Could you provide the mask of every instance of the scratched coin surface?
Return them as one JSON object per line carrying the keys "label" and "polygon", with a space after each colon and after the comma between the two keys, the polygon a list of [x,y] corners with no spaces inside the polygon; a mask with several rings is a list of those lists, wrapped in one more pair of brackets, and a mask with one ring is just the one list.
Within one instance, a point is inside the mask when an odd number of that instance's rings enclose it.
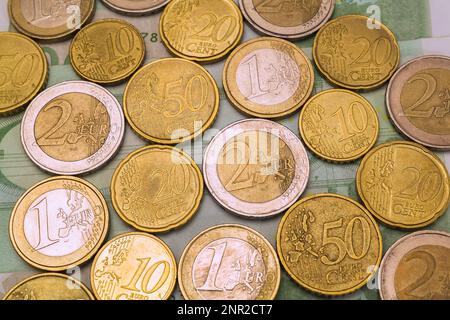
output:
{"label": "scratched coin surface", "polygon": [[205,151],[203,166],[203,172],[206,184],[213,197],[226,209],[241,216],[253,218],[261,218],[275,215],[287,209],[298,199],[305,189],[309,176],[309,160],[305,149],[299,138],[287,128],[275,122],[259,119],[248,119],[233,123],[219,132],[212,140]]}
{"label": "scratched coin surface", "polygon": [[141,68],[129,81],[125,90],[123,100],[124,112],[129,124],[138,135],[147,140],[161,144],[174,144],[189,140],[201,134],[212,125],[217,115],[219,106],[219,92],[216,82],[206,69],[193,62],[177,58],[158,59]]}
{"label": "scratched coin surface", "polygon": [[240,225],[218,225],[204,231],[195,237],[186,247],[181,258],[178,272],[179,284],[183,297],[188,300],[270,300],[274,299],[278,291],[280,280],[280,271],[279,260],[273,247],[263,236],[251,228]]}
{"label": "scratched coin surface", "polygon": [[404,141],[395,141],[378,146],[369,152],[363,159],[357,171],[356,183],[358,193],[368,210],[377,218],[389,226],[407,229],[424,227],[436,221],[447,209],[449,202],[449,178],[447,170],[442,161],[434,154],[418,144]]}
{"label": "scratched coin surface", "polygon": [[143,61],[145,56],[145,45],[144,40],[139,30],[131,24],[123,20],[113,19],[104,19],[92,23],[83,28],[74,38],[69,49],[71,63],[75,71],[82,77],[90,81],[103,84],[116,84],[127,79],[130,76],[139,68]]}
{"label": "scratched coin surface", "polygon": [[334,11],[335,4],[335,0],[308,0],[304,1],[292,0],[239,0],[241,10],[246,19],[253,28],[260,32],[271,36],[284,38],[297,39],[306,37],[314,33],[330,19]]}
{"label": "scratched coin surface", "polygon": [[95,0],[9,0],[8,7],[11,22],[17,30],[33,38],[45,40],[52,40],[64,38],[71,34],[76,32],[93,16],[95,7]]}
{"label": "scratched coin surface", "polygon": [[386,98],[386,104],[391,120],[401,133],[418,143],[433,148],[444,150],[450,150],[450,57],[440,56],[423,56],[407,63],[400,68],[393,76],[388,87]]}
{"label": "scratched coin surface", "polygon": [[383,300],[450,300],[450,293],[448,285],[450,274],[450,234],[445,232],[433,231],[425,230],[427,231],[419,231],[408,235],[398,240],[394,245],[389,248],[382,261],[379,275],[380,295]]}
{"label": "scratched coin surface", "polygon": [[96,256],[92,265],[90,279],[93,292],[96,298],[100,300],[168,300],[176,284],[177,268],[174,256],[170,249],[163,241],[152,235],[145,233],[133,232],[118,235],[103,246]]}
{"label": "scratched coin surface", "polygon": [[42,90],[46,83],[48,75],[48,65],[46,57],[39,45],[29,38],[21,34],[9,32],[0,32],[0,58],[0,115],[8,115],[16,111],[19,111],[31,101],[38,92]]}
{"label": "scratched coin surface", "polygon": [[355,160],[361,157],[365,154],[373,147],[377,140],[379,131],[379,123],[377,114],[370,102],[363,97],[351,91],[339,89],[333,89],[321,92],[309,100],[302,109],[299,119],[299,129],[303,140],[312,152],[321,158],[334,162],[347,162]]}
{"label": "scratched coin surface", "polygon": [[171,0],[166,7],[160,19],[160,34],[163,41],[170,52],[179,57],[200,62],[211,62],[216,61],[222,58],[232,50],[239,42],[243,34],[243,18],[240,10],[233,0],[216,0],[212,1],[208,0]]}
{"label": "scratched coin surface", "polygon": [[106,236],[109,224],[108,207],[101,193],[91,184],[78,178],[65,176],[59,176],[44,180],[33,186],[25,192],[17,202],[12,212],[9,228],[10,238],[13,245],[18,254],[27,262],[37,268],[52,271],[59,271],[66,270],[79,265],[90,259],[100,247]]}
{"label": "scratched coin surface", "polygon": [[105,89],[93,83],[82,81],[70,81],[60,83],[47,89],[35,98],[28,107],[22,120],[21,129],[21,137],[23,146],[30,159],[43,170],[56,174],[65,175],[75,175],[88,173],[102,166],[115,155],[122,142],[125,128],[124,118],[121,106],[114,96]]}
{"label": "scratched coin surface", "polygon": [[191,157],[175,147],[154,145],[141,148],[133,152],[122,161],[114,172],[111,184],[111,195],[113,206],[122,219],[137,229],[151,233],[168,231],[183,225],[195,214],[199,207],[203,193],[203,178],[201,172]]}
{"label": "scratched coin surface", "polygon": [[377,224],[368,211],[358,203],[349,198],[332,194],[319,194],[302,199],[289,209],[280,222],[277,235],[277,250],[282,264],[288,273],[298,284],[315,293],[332,296],[343,295],[353,292],[364,286],[375,273],[380,263],[382,255],[382,238]]}
{"label": "scratched coin surface", "polygon": [[400,57],[400,49],[394,34],[382,23],[364,16],[351,15],[342,16],[332,20],[322,27],[316,36],[313,48],[313,54],[316,65],[322,74],[333,84],[352,90],[367,90],[379,87],[389,80],[399,65]]}
{"label": "scratched coin surface", "polygon": [[147,14],[152,13],[164,7],[170,0],[101,0],[105,5],[115,11],[129,15],[143,15]]}

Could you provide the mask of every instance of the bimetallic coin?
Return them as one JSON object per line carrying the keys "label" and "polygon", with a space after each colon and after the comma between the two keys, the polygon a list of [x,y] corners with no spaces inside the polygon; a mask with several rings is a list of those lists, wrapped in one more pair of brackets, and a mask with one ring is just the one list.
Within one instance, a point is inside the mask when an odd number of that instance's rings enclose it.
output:
{"label": "bimetallic coin", "polygon": [[183,297],[189,300],[270,300],[274,299],[278,291],[280,280],[280,270],[279,261],[275,251],[269,242],[259,233],[247,227],[239,225],[218,225],[204,231],[195,237],[186,247],[181,258],[178,272],[179,284]]}
{"label": "bimetallic coin", "polygon": [[382,238],[377,224],[368,211],[358,203],[346,197],[332,194],[318,194],[301,200],[289,209],[280,222],[277,235],[277,248],[280,259],[287,272],[298,284],[315,293],[332,296],[343,295],[356,291],[367,283],[374,275],[380,263],[382,255]]}
{"label": "bimetallic coin", "polygon": [[52,271],[62,271],[79,265],[90,259],[100,247],[106,236],[109,224],[108,207],[101,193],[90,183],[75,177],[59,176],[42,181],[28,189],[17,202],[12,212],[9,228],[11,242],[19,255],[27,262],[37,268]]}
{"label": "bimetallic coin", "polygon": [[305,189],[309,176],[309,160],[305,149],[299,138],[287,128],[277,123],[268,120],[256,119],[249,119],[236,122],[223,129],[212,140],[205,152],[203,164],[203,170],[206,185],[213,196],[224,208],[241,216],[252,218],[261,218],[275,215],[287,209],[298,199]]}
{"label": "bimetallic coin", "polygon": [[152,13],[159,10],[165,6],[170,0],[137,0],[139,1],[133,0],[102,0],[103,3],[108,7],[117,12],[129,15],[143,15],[147,14]]}
{"label": "bimetallic coin", "polygon": [[416,142],[429,147],[444,150],[450,150],[450,57],[440,56],[423,56],[407,63],[398,70],[391,80],[387,90],[386,103],[391,120],[400,132]]}
{"label": "bimetallic coin", "polygon": [[450,292],[448,287],[450,264],[450,234],[445,232],[433,231],[420,231],[408,235],[398,240],[386,253],[381,264],[379,275],[380,295],[383,300],[450,300]]}
{"label": "bimetallic coin", "polygon": [[69,50],[71,63],[75,71],[82,77],[90,81],[103,84],[116,84],[127,79],[130,76],[139,68],[143,61],[145,56],[145,45],[144,40],[140,32],[131,24],[123,20],[113,19],[104,19],[92,23],[83,28],[75,37],[72,42]]}
{"label": "bimetallic coin", "polygon": [[170,52],[179,57],[200,62],[213,62],[222,58],[232,50],[239,42],[243,34],[244,27],[242,14],[238,7],[233,0],[214,0],[216,1],[204,0],[188,1],[182,0],[172,0],[168,4],[163,13],[160,20],[160,34],[163,41]]}
{"label": "bimetallic coin", "polygon": [[239,0],[241,10],[246,19],[253,28],[260,32],[271,36],[283,38],[298,39],[306,37],[314,33],[330,19],[334,11],[335,4],[335,0],[309,0],[305,1],[289,0]]}
{"label": "bimetallic coin", "polygon": [[364,16],[351,15],[342,16],[332,20],[322,27],[316,36],[313,48],[313,54],[316,65],[322,74],[333,84],[352,90],[365,90],[377,88],[384,84],[393,74],[399,65],[400,57],[400,49],[394,34],[383,24],[373,19]]}
{"label": "bimetallic coin", "polygon": [[12,288],[3,298],[5,300],[95,300],[94,297],[86,286],[77,280],[67,275],[56,273],[43,273],[27,278]]}
{"label": "bimetallic coin", "polygon": [[217,85],[214,79],[204,68],[197,64],[183,59],[173,58],[156,60],[144,66],[134,75],[128,83],[123,96],[123,101],[125,116],[133,130],[140,136],[147,140],[161,144],[174,144],[189,140],[201,134],[212,125],[217,115],[219,106],[219,93]]}
{"label": "bimetallic coin", "polygon": [[48,65],[46,57],[39,45],[29,38],[21,34],[9,32],[0,32],[0,66],[0,116],[9,114],[19,111],[31,101],[38,92],[42,90],[46,83],[48,75]]}
{"label": "bimetallic coin", "polygon": [[325,91],[321,92],[309,100],[303,108],[299,118],[299,129],[303,140],[312,152],[321,158],[334,162],[348,162],[353,161],[361,157],[365,154],[373,147],[377,140],[379,131],[379,123],[377,114],[370,102],[363,97],[357,94],[347,90],[335,89]]}
{"label": "bimetallic coin", "polygon": [[33,38],[45,40],[52,40],[64,38],[69,35],[79,30],[94,14],[95,0],[9,0],[8,8],[11,21],[15,28],[21,32]]}
{"label": "bimetallic coin", "polygon": [[21,129],[21,135],[22,143],[27,154],[34,163],[44,170],[55,174],[68,175],[75,175],[88,173],[102,166],[115,155],[122,142],[125,128],[124,118],[121,106],[114,96],[105,89],[93,83],[81,81],[70,81],[61,83],[49,88],[36,97],[31,103],[27,109],[22,120]]}
{"label": "bimetallic coin", "polygon": [[448,208],[450,194],[448,173],[446,167],[438,157],[428,150],[417,144],[404,141],[395,141],[378,146],[367,154],[362,161],[357,172],[356,182],[358,193],[368,210],[376,217],[384,223],[392,227],[408,229],[424,227],[436,221]]}
{"label": "bimetallic coin", "polygon": [[153,145],[141,148],[128,155],[119,165],[113,175],[111,186],[111,195],[113,206],[122,219],[137,229],[151,233],[168,231],[183,225],[195,214],[199,207],[203,193],[203,178],[199,169],[191,157],[182,151],[173,147]]}
{"label": "bimetallic coin", "polygon": [[177,272],[176,262],[172,252],[169,248],[163,241],[152,235],[145,233],[132,232],[119,235],[114,238],[102,247],[96,256],[91,268],[91,287],[96,298],[100,300],[165,300],[169,298],[175,286]]}

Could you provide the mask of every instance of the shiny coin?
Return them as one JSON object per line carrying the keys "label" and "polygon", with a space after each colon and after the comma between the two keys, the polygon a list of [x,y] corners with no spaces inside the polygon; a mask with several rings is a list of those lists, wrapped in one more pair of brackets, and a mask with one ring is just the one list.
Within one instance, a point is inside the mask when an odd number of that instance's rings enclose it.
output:
{"label": "shiny coin", "polygon": [[162,144],[174,144],[189,140],[202,133],[211,126],[217,116],[219,105],[219,92],[215,81],[205,69],[197,64],[183,59],[171,58],[167,59],[161,59],[146,65],[137,72],[128,83],[124,93],[123,101],[125,115],[132,129],[145,139]]}
{"label": "shiny coin", "polygon": [[52,271],[62,271],[79,265],[90,259],[98,249],[104,240],[108,230],[109,220],[107,204],[99,191],[91,184],[78,178],[64,176],[60,176],[45,180],[33,186],[24,193],[15,205],[11,216],[9,229],[11,241],[18,254],[27,262],[37,268]]}
{"label": "shiny coin", "polygon": [[71,44],[70,49],[70,55],[71,63],[75,71],[82,77],[90,81],[103,84],[115,84],[124,80],[133,74],[139,67],[143,61],[145,56],[145,45],[144,40],[140,32],[132,25],[124,20],[112,19],[106,19],[94,22],[85,27],[76,35]]}
{"label": "shiny coin", "polygon": [[307,56],[295,45],[287,41],[274,38],[259,38],[241,44],[230,56],[224,66],[223,79],[224,88],[229,99],[239,110],[249,115],[264,118],[276,118],[291,114],[304,104],[312,92],[314,83],[314,73],[312,65]]}
{"label": "shiny coin", "polygon": [[276,37],[296,39],[303,38],[312,34],[315,32],[328,21],[334,12],[335,0],[310,0],[304,1],[290,0],[286,1],[282,0],[239,0],[240,8],[247,21],[258,31],[268,35]]}
{"label": "shiny coin", "polygon": [[311,98],[303,108],[299,120],[299,129],[304,142],[319,157],[329,161],[338,162],[347,162],[355,160],[361,157],[365,154],[373,147],[377,140],[379,129],[379,122],[376,112],[370,103],[363,97],[350,91],[338,89],[333,89],[322,92]]}
{"label": "shiny coin", "polygon": [[33,38],[49,40],[61,39],[75,32],[93,16],[95,5],[95,0],[9,0],[8,10],[11,21],[15,28],[21,32]]}
{"label": "shiny coin", "polygon": [[0,41],[1,45],[0,50],[0,115],[7,115],[15,111],[19,111],[22,107],[28,104],[34,97],[45,85],[48,74],[48,64],[43,50],[32,40],[27,37],[17,33],[5,32],[0,32]]}
{"label": "shiny coin", "polygon": [[269,300],[274,299],[277,293],[280,281],[280,268],[278,258],[275,251],[269,242],[259,233],[247,227],[239,225],[219,225],[204,231],[194,238],[186,247],[180,260],[179,273],[179,285],[184,298],[190,300]]}
{"label": "shiny coin", "polygon": [[448,287],[450,264],[450,234],[445,232],[431,231],[420,231],[408,235],[400,239],[388,250],[383,259],[379,275],[380,294],[382,299],[389,300],[450,300],[450,292]]}
{"label": "shiny coin", "polygon": [[115,11],[126,14],[131,15],[142,15],[151,13],[160,9],[164,7],[170,0],[137,0],[139,1],[133,0],[101,0],[105,5]]}
{"label": "shiny coin", "polygon": [[339,17],[327,23],[318,33],[315,39],[313,50],[314,59],[318,68],[327,79],[334,84],[345,88],[355,90],[374,89],[385,83],[393,74],[397,68],[400,60],[400,49],[394,34],[385,26],[379,22],[364,16],[351,15]]}
{"label": "shiny coin", "polygon": [[279,224],[277,236],[277,248],[280,259],[285,269],[296,282],[307,289],[320,294],[337,296],[350,293],[362,287],[376,272],[382,258],[382,240],[378,226],[367,210],[355,201],[342,196],[331,194],[320,194],[303,199],[290,208]]}
{"label": "shiny coin", "polygon": [[24,280],[15,286],[4,296],[3,300],[94,300],[94,297],[86,286],[77,280],[64,274],[54,273],[43,273],[31,277]]}
{"label": "shiny coin", "polygon": [[36,97],[28,107],[22,120],[21,129],[22,143],[27,154],[35,164],[44,170],[55,174],[70,175],[84,174],[96,169],[104,164],[115,155],[122,141],[125,129],[124,116],[120,105],[114,96],[105,89],[92,83],[81,81],[70,81],[61,83],[49,88]]}
{"label": "shiny coin", "polygon": [[225,128],[217,134],[206,149],[203,164],[203,170],[206,185],[213,196],[222,206],[232,212],[245,217],[258,218],[272,216],[285,210],[297,200],[305,189],[309,175],[309,161],[305,148],[297,136],[284,126],[268,120],[254,119],[249,119],[236,122]]}
{"label": "shiny coin", "polygon": [[91,284],[93,292],[97,299],[104,300],[165,300],[169,298],[173,290],[176,283],[176,262],[172,252],[169,248],[163,241],[152,235],[145,233],[139,233],[135,232],[122,234],[112,239],[99,251],[92,265],[91,272]]}
{"label": "shiny coin", "polygon": [[197,211],[203,195],[203,180],[201,172],[191,157],[180,150],[169,146],[148,146],[137,150],[125,158],[119,165],[114,173],[111,185],[111,195],[113,206],[122,219],[137,229],[151,233],[167,231],[179,227],[187,222]]}
{"label": "shiny coin", "polygon": [[386,99],[386,105],[392,121],[399,130],[405,135],[416,142],[429,147],[439,149],[450,150],[450,57],[438,56],[425,56],[413,60],[401,67],[393,77],[388,87]]}
{"label": "shiny coin", "polygon": [[198,0],[194,1],[176,0],[171,0],[163,12],[160,21],[160,31],[161,37],[167,48],[175,55],[190,60],[205,62],[213,62],[223,57],[235,47],[239,42],[243,33],[243,17],[238,7],[233,0]]}
{"label": "shiny coin", "polygon": [[378,146],[366,155],[358,168],[356,182],[359,195],[370,212],[379,219],[390,226],[407,229],[424,227],[432,223],[445,213],[448,206],[450,193],[449,186],[449,178],[446,167],[436,155],[417,144],[404,141],[397,141]]}

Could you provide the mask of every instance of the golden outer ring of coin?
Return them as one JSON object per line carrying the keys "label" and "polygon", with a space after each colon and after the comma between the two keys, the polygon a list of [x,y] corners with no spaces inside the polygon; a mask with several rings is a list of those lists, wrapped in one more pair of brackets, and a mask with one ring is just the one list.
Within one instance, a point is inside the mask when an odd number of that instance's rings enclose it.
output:
{"label": "golden outer ring of coin", "polygon": [[158,6],[147,9],[137,10],[128,10],[114,4],[107,0],[101,0],[104,5],[113,11],[117,13],[129,16],[142,16],[150,14],[155,13],[163,9],[164,7],[171,0],[167,0],[163,2],[159,5]]}
{"label": "golden outer ring of coin", "polygon": [[115,23],[119,23],[125,25],[137,33],[143,50],[138,62],[134,68],[125,75],[117,79],[108,80],[104,80],[94,79],[82,73],[78,68],[74,60],[73,55],[73,50],[74,44],[78,37],[80,33],[77,33],[70,43],[69,50],[69,54],[71,65],[76,73],[82,78],[95,83],[107,85],[112,85],[117,84],[124,81],[132,75],[139,69],[143,62],[145,58],[146,52],[146,48],[145,43],[140,31],[136,27],[130,23],[124,20],[120,19],[107,18],[93,22],[87,25],[80,30],[80,32],[87,29],[99,24],[111,22]]}
{"label": "golden outer ring of coin", "polygon": [[[9,222],[9,232],[10,240],[15,250],[21,258],[34,267],[44,270],[53,271],[63,271],[80,265],[92,258],[101,246],[105,239],[109,228],[109,212],[107,204],[103,196],[97,188],[87,181],[73,176],[56,176],[44,180],[37,183],[28,189],[19,199],[14,206]],[[82,258],[75,262],[66,265],[51,267],[37,263],[30,259],[23,253],[20,250],[14,239],[14,231],[15,227],[13,224],[14,217],[20,204],[31,191],[43,184],[53,181],[57,181],[58,180],[71,180],[84,185],[90,189],[99,199],[105,212],[105,227],[103,232],[99,238],[99,240],[92,250]]]}
{"label": "golden outer ring of coin", "polygon": [[[235,49],[230,55],[226,61],[224,67],[222,76],[223,86],[227,97],[236,108],[243,113],[254,117],[270,119],[285,117],[297,111],[308,99],[313,91],[314,83],[314,70],[311,62],[304,52],[295,45],[286,40],[272,37],[258,37],[258,38],[244,42]],[[269,114],[265,114],[253,111],[240,103],[234,96],[228,84],[228,70],[235,55],[241,50],[248,46],[261,41],[277,41],[290,47],[303,57],[307,63],[311,75],[310,82],[308,85],[308,90],[302,100],[287,110],[277,113]],[[286,102],[281,103],[285,104]]]}
{"label": "golden outer ring of coin", "polygon": [[[171,146],[153,145],[139,148],[131,153],[119,163],[113,174],[110,189],[111,198],[114,209],[123,221],[137,229],[145,232],[154,233],[167,232],[180,227],[187,223],[194,215],[198,211],[204,192],[204,185],[202,173],[192,158],[182,150]],[[124,164],[141,152],[149,151],[152,150],[166,150],[170,152],[176,152],[180,154],[185,158],[188,159],[192,167],[197,175],[199,187],[199,195],[195,201],[194,208],[182,219],[176,223],[163,228],[147,228],[142,226],[127,218],[122,212],[116,198],[117,195],[113,187],[117,182],[118,178],[118,174]]]}
{"label": "golden outer ring of coin", "polygon": [[414,225],[406,225],[392,222],[386,219],[376,212],[375,210],[371,209],[371,206],[368,200],[364,198],[361,185],[361,176],[365,163],[369,157],[380,149],[392,146],[399,144],[403,145],[407,145],[418,148],[436,162],[436,165],[438,165],[446,179],[444,179],[443,183],[447,183],[449,186],[450,179],[446,168],[444,164],[440,158],[424,147],[416,143],[407,141],[393,141],[378,146],[365,155],[360,164],[357,170],[356,177],[356,186],[358,194],[360,198],[363,202],[368,211],[383,223],[391,227],[402,229],[416,229],[424,227],[429,225],[433,223],[443,215],[446,211],[446,209],[450,202],[450,198],[443,202],[443,205],[440,211],[436,212],[432,218],[426,222]]}
{"label": "golden outer ring of coin", "polygon": [[[323,193],[321,194],[317,194],[303,198],[291,207],[284,215],[279,223],[276,238],[277,252],[282,265],[291,278],[302,287],[314,293],[327,296],[337,296],[346,295],[356,291],[363,287],[368,282],[378,269],[380,265],[382,257],[383,249],[382,237],[378,226],[375,220],[366,208],[364,208],[361,204],[350,198],[335,194],[329,194]],[[355,286],[346,290],[338,291],[325,291],[312,287],[305,283],[292,272],[290,271],[282,254],[281,245],[281,236],[283,227],[289,214],[297,207],[303,203],[315,198],[319,198],[321,197],[334,197],[351,203],[359,208],[373,224],[378,236],[379,251],[377,260],[373,272],[366,277],[367,278]]]}
{"label": "golden outer ring of coin", "polygon": [[148,233],[140,232],[130,232],[126,233],[122,233],[116,236],[104,244],[98,251],[95,257],[91,266],[90,280],[92,291],[94,295],[97,300],[103,300],[97,293],[95,289],[94,280],[93,276],[95,272],[95,266],[102,252],[113,242],[120,238],[124,237],[137,235],[138,236],[142,236],[150,238],[154,240],[166,249],[168,257],[170,258],[173,264],[175,277],[173,282],[171,283],[170,288],[165,296],[160,300],[167,300],[171,295],[174,289],[177,282],[177,264],[173,253],[169,247],[164,241],[153,235]]}
{"label": "golden outer ring of coin", "polygon": [[[304,143],[307,145],[308,149],[312,152],[317,156],[322,159],[332,163],[345,163],[352,162],[360,158],[370,151],[376,143],[379,133],[379,121],[378,116],[375,110],[372,105],[367,99],[360,95],[354,92],[344,89],[330,89],[321,92],[310,98],[308,102],[307,101],[300,113],[299,119],[298,121],[300,134]],[[305,132],[302,124],[305,111],[309,105],[316,98],[322,95],[334,92],[340,92],[353,95],[362,100],[366,102],[370,107],[370,111],[373,115],[376,120],[376,135],[374,139],[370,145],[364,151],[359,154],[355,156],[341,159],[331,157],[321,154],[316,150],[312,146],[306,138]]]}
{"label": "golden outer ring of coin", "polygon": [[243,229],[260,237],[269,249],[274,258],[278,263],[276,264],[277,268],[276,273],[276,287],[271,296],[266,300],[274,300],[278,292],[280,284],[281,278],[281,273],[278,256],[272,245],[269,242],[262,234],[255,230],[249,227],[243,225],[235,224],[223,224],[211,227],[201,232],[192,239],[185,248],[179,261],[178,276],[179,281],[178,282],[182,295],[186,300],[190,300],[189,294],[184,287],[182,281],[179,280],[183,278],[182,269],[182,265],[188,254],[190,249],[194,244],[197,240],[205,234],[213,230],[223,228],[228,228],[233,227]]}
{"label": "golden outer ring of coin", "polygon": [[168,50],[174,55],[187,60],[190,60],[202,63],[212,63],[217,61],[224,57],[236,47],[241,40],[244,32],[244,27],[243,16],[239,8],[233,0],[228,0],[229,4],[234,8],[238,17],[239,26],[239,33],[234,42],[228,46],[228,48],[219,54],[208,57],[198,57],[186,55],[178,51],[171,46],[170,42],[165,35],[163,25],[164,20],[170,7],[175,1],[171,0],[164,10],[160,18],[159,32],[162,40]]}
{"label": "golden outer ring of coin", "polygon": [[[205,68],[198,64],[194,62],[187,60],[179,58],[162,58],[149,63],[144,66],[135,73],[128,82],[124,91],[123,98],[123,109],[125,117],[128,123],[135,133],[144,139],[158,144],[178,144],[192,139],[205,132],[214,122],[218,114],[219,107],[220,101],[219,90],[216,82],[209,72]],[[181,61],[185,63],[189,63],[198,67],[211,82],[214,89],[215,103],[213,112],[212,112],[211,116],[200,131],[194,132],[190,135],[182,138],[176,139],[163,139],[156,137],[150,135],[140,129],[134,124],[133,120],[129,114],[128,106],[127,101],[127,95],[130,85],[140,72],[144,70],[154,64],[156,64],[162,61]]]}
{"label": "golden outer ring of coin", "polygon": [[380,22],[377,21],[380,25],[383,30],[390,36],[397,51],[396,64],[391,71],[386,77],[379,81],[373,84],[369,85],[353,86],[344,84],[337,80],[336,80],[322,68],[317,55],[317,51],[319,38],[322,33],[328,26],[344,18],[349,18],[362,19],[366,20],[370,18],[360,15],[345,15],[332,20],[328,22],[323,26],[320,29],[316,35],[313,44],[313,48],[312,52],[315,63],[316,66],[322,75],[331,83],[338,86],[351,90],[370,90],[378,88],[382,86],[385,82],[389,80],[396,71],[400,62],[400,48],[397,40],[394,34],[390,29]]}
{"label": "golden outer ring of coin", "polygon": [[25,101],[16,104],[8,108],[0,109],[0,116],[7,116],[21,111],[29,102],[33,100],[38,93],[43,90],[46,85],[48,78],[49,74],[48,70],[49,68],[48,64],[47,59],[44,52],[40,46],[33,40],[29,37],[25,35],[13,32],[0,32],[0,35],[14,36],[19,37],[29,42],[34,45],[39,53],[41,60],[43,63],[45,72],[44,73],[36,86],[35,90]]}
{"label": "golden outer ring of coin", "polygon": [[2,299],[7,300],[11,294],[12,294],[21,286],[28,282],[37,278],[49,277],[56,277],[61,278],[68,281],[72,281],[88,296],[90,300],[95,300],[94,296],[86,286],[81,282],[74,278],[67,275],[62,274],[58,273],[41,273],[27,278],[15,285],[8,291]]}

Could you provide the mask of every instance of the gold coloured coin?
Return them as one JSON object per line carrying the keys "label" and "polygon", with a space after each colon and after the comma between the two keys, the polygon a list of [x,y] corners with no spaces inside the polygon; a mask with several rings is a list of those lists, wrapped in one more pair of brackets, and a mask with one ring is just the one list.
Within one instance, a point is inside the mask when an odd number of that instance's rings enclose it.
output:
{"label": "gold coloured coin", "polygon": [[155,61],[144,66],[130,79],[124,92],[123,101],[124,112],[129,124],[137,134],[147,140],[161,144],[174,144],[189,140],[202,133],[211,126],[217,116],[219,105],[219,93],[217,85],[212,76],[201,66],[193,62],[177,58],[169,58]]}
{"label": "gold coloured coin", "polygon": [[280,259],[287,272],[298,284],[315,293],[333,296],[348,294],[357,290],[367,283],[377,270],[382,256],[382,238],[377,224],[368,211],[358,203],[349,198],[333,194],[319,194],[302,199],[290,208],[283,217],[278,227],[277,240],[277,248]]}
{"label": "gold coloured coin", "polygon": [[269,242],[259,233],[247,227],[239,225],[219,225],[204,231],[195,237],[186,247],[180,260],[179,271],[179,285],[184,298],[190,300],[270,300],[274,299],[278,291],[280,280],[280,268],[278,259],[275,251]]}
{"label": "gold coloured coin", "polygon": [[385,83],[394,73],[400,63],[400,49],[394,34],[382,23],[364,16],[350,15],[339,17],[329,22],[319,30],[314,42],[313,51],[314,60],[321,73],[333,84],[352,90],[365,90],[377,88]]}
{"label": "gold coloured coin", "polygon": [[333,89],[321,92],[309,100],[302,109],[299,119],[299,127],[302,138],[311,151],[321,158],[334,162],[348,162],[353,161],[361,157],[371,149],[377,141],[379,130],[379,123],[377,114],[370,102],[363,97],[351,91],[338,89]]}
{"label": "gold coloured coin", "polygon": [[240,10],[233,0],[214,0],[216,1],[204,0],[189,1],[181,0],[171,0],[164,10],[160,20],[160,32],[162,40],[171,53],[177,56],[190,60],[202,62],[212,62],[224,57],[227,54],[238,44],[243,34],[243,18]]}
{"label": "gold coloured coin", "polygon": [[103,246],[95,257],[91,270],[91,287],[96,298],[100,300],[165,300],[169,298],[175,286],[177,271],[176,262],[172,252],[169,248],[163,241],[152,235],[145,233],[133,232],[118,235]]}
{"label": "gold coloured coin", "polygon": [[144,40],[139,30],[131,24],[123,20],[113,19],[104,19],[92,23],[83,28],[74,38],[70,46],[70,57],[71,63],[75,71],[82,77],[90,81],[103,84],[115,84],[126,79],[134,73],[143,62],[145,55],[145,45]]}
{"label": "gold coloured coin", "polygon": [[448,206],[450,193],[448,172],[445,166],[439,158],[431,152],[418,144],[404,141],[395,141],[378,146],[369,152],[362,160],[357,172],[356,182],[358,193],[368,210],[376,217],[389,226],[407,229],[424,227],[436,221],[446,210]]}
{"label": "gold coloured coin", "polygon": [[203,180],[201,172],[191,157],[182,151],[173,147],[153,145],[141,148],[128,155],[119,165],[113,175],[111,186],[111,195],[113,206],[122,219],[137,229],[151,233],[168,231],[183,225],[195,214],[199,207],[203,193]]}

